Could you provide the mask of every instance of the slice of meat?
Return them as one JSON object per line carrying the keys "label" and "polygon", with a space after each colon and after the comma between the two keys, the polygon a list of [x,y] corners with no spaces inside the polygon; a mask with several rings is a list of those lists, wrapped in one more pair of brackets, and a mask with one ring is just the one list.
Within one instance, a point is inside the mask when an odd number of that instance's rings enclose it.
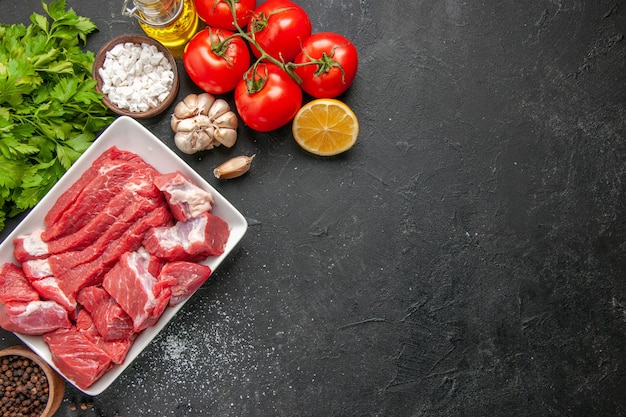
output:
{"label": "slice of meat", "polygon": [[41,237],[43,230],[37,230],[27,235],[20,235],[13,240],[14,248],[14,258],[21,264],[28,260],[46,258],[49,253],[48,244],[42,240]]}
{"label": "slice of meat", "polygon": [[86,224],[75,232],[54,240],[47,242],[49,254],[57,254],[81,250],[91,245],[103,236],[109,240],[116,238],[135,220],[160,204],[165,204],[162,200],[162,195],[152,181],[152,170],[140,169],[135,171],[113,198]]}
{"label": "slice of meat", "polygon": [[69,210],[72,205],[74,205],[79,195],[88,184],[100,175],[99,171],[105,166],[113,161],[131,161],[142,160],[139,156],[131,152],[121,150],[116,147],[111,147],[103,152],[81,176],[66,191],[61,194],[52,207],[45,216],[44,221],[45,225],[49,227],[55,224],[65,212]]}
{"label": "slice of meat", "polygon": [[38,293],[32,286],[21,268],[11,262],[0,265],[0,303],[17,302],[23,302],[38,301],[40,298]]}
{"label": "slice of meat", "polygon": [[67,311],[60,305],[53,301],[32,301],[28,302],[12,302],[4,304],[0,304],[0,326],[8,331],[29,335],[40,335],[61,328],[67,328],[71,326]]}
{"label": "slice of meat", "polygon": [[77,300],[91,315],[94,320],[94,324],[98,332],[102,337],[104,341],[128,340],[133,336],[133,321],[124,311],[121,307],[110,295],[106,290],[99,286],[91,286],[85,288],[79,292]]}
{"label": "slice of meat", "polygon": [[87,310],[81,310],[78,314],[76,325],[79,331],[95,344],[99,348],[107,354],[113,363],[118,364],[123,363],[136,337],[135,334],[130,335],[129,338],[125,339],[110,341],[105,340],[100,334],[97,328],[92,315]]}
{"label": "slice of meat", "polygon": [[151,254],[169,261],[200,261],[209,256],[217,256],[223,253],[230,233],[227,222],[216,216],[206,212],[199,216],[186,222],[177,222],[174,226],[153,228],[147,232],[143,244]]}
{"label": "slice of meat", "polygon": [[97,229],[99,225],[95,218],[101,216],[108,204],[120,193],[131,178],[136,179],[144,176],[151,181],[158,173],[154,168],[142,161],[113,161],[108,165],[104,165],[98,171],[98,175],[84,187],[76,197],[74,202],[57,220],[41,233],[41,240],[48,242],[72,234],[85,227],[93,220],[97,223],[93,226]]}
{"label": "slice of meat", "polygon": [[65,309],[72,318],[73,314],[77,307],[77,304],[75,300],[69,298],[62,290],[59,286],[57,278],[51,276],[49,277],[32,281],[31,285],[40,295],[42,299],[47,300],[55,301]]}
{"label": "slice of meat", "polygon": [[[74,251],[62,252],[51,256],[47,259],[52,273],[56,276],[61,276],[68,271],[82,264],[92,261],[103,253],[111,243],[116,240],[135,225],[138,220],[160,208],[163,210],[165,204],[158,189],[154,188],[158,194],[149,198],[133,192],[133,196],[126,200],[123,205],[124,209],[118,217],[117,216],[104,234],[103,234],[89,246],[79,251]],[[82,230],[76,233],[82,233]]]}
{"label": "slice of meat", "polygon": [[159,276],[159,281],[172,281],[176,282],[171,288],[172,294],[169,302],[170,306],[174,306],[184,300],[196,291],[209,277],[212,271],[208,266],[196,263],[183,261],[169,262],[163,267]]}
{"label": "slice of meat", "polygon": [[103,287],[119,304],[122,308],[133,320],[133,328],[135,332],[139,332],[155,324],[168,304],[171,294],[171,286],[174,282],[159,281],[156,277],[160,268],[160,262],[157,257],[151,256],[145,249],[141,248],[137,251],[124,253],[120,260],[106,275],[103,281]]}
{"label": "slice of meat", "polygon": [[171,215],[166,207],[161,206],[148,214],[139,220],[121,236],[117,239],[109,244],[100,256],[89,262],[81,264],[63,274],[59,278],[59,286],[70,299],[74,299],[80,290],[88,286],[101,284],[105,274],[109,271],[122,255],[126,252],[135,250],[139,248],[147,230],[159,226],[170,223],[171,219]]}
{"label": "slice of meat", "polygon": [[186,221],[199,216],[205,212],[211,211],[214,201],[213,197],[211,193],[199,187],[179,171],[161,175],[156,177],[154,181],[155,185],[163,192],[172,212],[174,218],[179,221]]}
{"label": "slice of meat", "polygon": [[33,281],[53,276],[48,259],[34,259],[26,261],[22,264],[22,269],[24,273],[28,280],[32,283]]}
{"label": "slice of meat", "polygon": [[45,334],[43,338],[50,350],[52,359],[57,368],[69,379],[75,383],[79,388],[86,389],[90,387],[96,381],[108,370],[112,367],[112,362],[109,355],[99,347],[76,327],[73,326],[68,329],[61,329]]}

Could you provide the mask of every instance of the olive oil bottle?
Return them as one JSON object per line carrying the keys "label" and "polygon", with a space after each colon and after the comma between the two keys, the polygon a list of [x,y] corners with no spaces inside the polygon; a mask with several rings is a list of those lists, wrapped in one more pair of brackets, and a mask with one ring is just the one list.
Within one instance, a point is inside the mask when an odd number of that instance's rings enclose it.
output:
{"label": "olive oil bottle", "polygon": [[128,7],[129,0],[124,0],[123,15],[136,17],[142,30],[150,37],[160,42],[166,47],[176,56],[181,56],[185,45],[196,34],[199,29],[199,19],[192,0],[131,0],[134,6],[132,9]]}

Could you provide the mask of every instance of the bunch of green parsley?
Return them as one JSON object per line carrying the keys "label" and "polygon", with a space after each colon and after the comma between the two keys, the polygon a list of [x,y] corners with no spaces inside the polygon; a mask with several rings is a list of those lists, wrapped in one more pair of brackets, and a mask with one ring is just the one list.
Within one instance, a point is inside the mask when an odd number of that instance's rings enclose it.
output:
{"label": "bunch of green parsley", "polygon": [[30,25],[16,24],[12,25],[0,24],[0,230],[4,229],[6,220],[36,205],[65,172],[90,145],[98,133],[113,121],[113,117],[102,102],[102,95],[95,90],[96,83],[92,76],[94,53],[80,49],[86,42],[87,35],[98,29],[90,19],[79,16],[61,0],[47,4],[42,0],[42,4],[47,16],[35,13],[30,16]]}

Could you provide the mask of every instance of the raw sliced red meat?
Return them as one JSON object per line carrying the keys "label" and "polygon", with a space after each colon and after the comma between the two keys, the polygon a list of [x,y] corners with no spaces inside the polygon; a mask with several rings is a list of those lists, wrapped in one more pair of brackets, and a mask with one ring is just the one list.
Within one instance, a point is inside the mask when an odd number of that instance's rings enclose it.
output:
{"label": "raw sliced red meat", "polygon": [[212,271],[208,266],[196,263],[183,261],[169,262],[163,267],[159,276],[159,281],[175,281],[176,283],[171,287],[172,293],[169,304],[170,306],[174,306],[184,300],[196,291],[209,277]]}
{"label": "raw sliced red meat", "polygon": [[71,326],[67,311],[60,305],[53,301],[32,301],[28,302],[12,302],[4,304],[0,304],[0,326],[8,331],[29,335],[40,335],[61,328],[67,328]]}
{"label": "raw sliced red meat", "polygon": [[[61,254],[78,251],[89,247],[99,240],[102,247],[109,241],[116,238],[136,220],[160,204],[165,204],[163,197],[152,181],[152,173],[148,170],[136,171],[117,194],[86,224],[75,232],[45,243],[49,254]],[[30,244],[36,248],[42,247],[40,245]],[[35,253],[41,257],[41,250]]]}
{"label": "raw sliced red meat", "polygon": [[168,304],[171,293],[171,286],[174,282],[159,281],[157,277],[161,266],[159,259],[150,255],[145,249],[141,248],[137,251],[124,253],[118,262],[105,276],[102,284],[104,289],[117,301],[122,308],[133,320],[133,328],[135,332],[139,332],[155,324]]}
{"label": "raw sliced red meat", "polygon": [[48,259],[34,259],[26,261],[22,265],[22,269],[24,273],[28,280],[32,283],[33,281],[53,276]]}
{"label": "raw sliced red meat", "polygon": [[46,258],[49,253],[48,244],[41,239],[41,234],[44,230],[37,230],[27,235],[22,235],[17,237],[13,240],[14,248],[14,257],[21,265],[28,260]]}
{"label": "raw sliced red meat", "polygon": [[81,290],[78,295],[77,300],[91,315],[94,320],[94,324],[98,332],[102,337],[104,341],[108,341],[125,340],[130,339],[134,332],[132,319],[126,314],[118,303],[112,298],[108,292],[101,287],[97,286],[90,286]]}
{"label": "raw sliced red meat", "polygon": [[98,331],[92,315],[87,310],[81,310],[78,314],[76,325],[77,329],[82,333],[98,347],[104,351],[109,357],[114,364],[122,364],[135,339],[135,334],[130,335],[129,338],[120,340],[107,341],[102,337]]}
{"label": "raw sliced red meat", "polygon": [[111,147],[101,154],[92,164],[66,191],[62,193],[52,207],[45,216],[44,221],[45,225],[49,227],[56,223],[65,212],[74,204],[79,195],[87,185],[96,178],[100,176],[99,172],[103,166],[112,161],[133,161],[142,160],[139,156],[131,152],[121,150],[116,147]]}
{"label": "raw sliced red meat", "polygon": [[[139,332],[156,323],[168,305],[178,304],[199,288],[210,277],[211,269],[207,266],[188,262],[222,254],[230,233],[227,222],[209,213],[213,204],[213,196],[196,185],[180,172],[162,175],[135,153],[110,148],[59,198],[44,220],[47,229],[14,239],[14,256],[23,266],[4,267],[20,279],[11,279],[19,302],[11,301],[0,305],[0,324],[10,331],[28,334],[42,334],[52,353],[53,361],[61,372],[81,388],[87,389],[114,364],[122,363]],[[0,302],[3,295],[10,298],[1,282],[5,275],[0,274]],[[150,254],[141,244],[152,247],[162,258]],[[175,261],[163,267],[166,258]],[[173,226],[172,216],[179,221]]]}
{"label": "raw sliced red meat", "polygon": [[30,282],[33,287],[40,295],[42,299],[54,301],[61,305],[73,318],[73,312],[77,309],[77,304],[75,300],[69,298],[60,288],[57,278],[51,276],[49,277]]}
{"label": "raw sliced red meat", "polygon": [[199,187],[190,180],[180,171],[161,175],[156,177],[154,181],[155,185],[163,192],[172,212],[174,218],[179,221],[186,221],[196,217],[205,212],[211,211],[214,201],[213,197],[211,193]]}
{"label": "raw sliced red meat", "polygon": [[170,223],[171,219],[171,215],[166,207],[159,207],[138,221],[120,237],[114,241],[110,243],[99,257],[89,262],[79,265],[68,271],[59,277],[59,285],[65,294],[71,299],[75,299],[78,292],[83,288],[88,286],[101,284],[105,275],[125,252],[136,250],[140,247],[144,235],[150,228]]}
{"label": "raw sliced red meat", "polygon": [[13,263],[8,262],[1,265],[0,268],[0,303],[17,302],[23,302],[38,301],[40,298],[38,293],[32,286],[26,277],[22,269]]}
{"label": "raw sliced red meat", "polygon": [[74,326],[68,329],[61,329],[45,334],[43,337],[50,350],[52,359],[57,368],[69,379],[73,381],[79,388],[87,389],[107,371],[111,368],[112,364],[110,357],[105,351],[100,348],[91,340]]}
{"label": "raw sliced red meat", "polygon": [[94,228],[98,229],[98,222],[95,218],[102,215],[110,201],[120,193],[129,180],[145,176],[151,180],[158,174],[154,168],[142,161],[113,161],[108,165],[102,166],[98,172],[99,175],[86,185],[84,189],[78,194],[73,204],[59,217],[55,223],[50,225],[41,233],[41,240],[48,242],[75,233],[88,225],[93,219],[96,223]]}
{"label": "raw sliced red meat", "polygon": [[[68,271],[82,264],[92,261],[103,253],[111,243],[136,224],[138,220],[147,215],[162,207],[161,210],[166,206],[160,194],[152,198],[145,198],[136,194],[124,203],[122,212],[102,235],[89,246],[79,251],[72,251],[62,252],[51,256],[47,259],[50,266],[51,273],[55,276],[61,276]],[[81,229],[77,234],[83,233]]]}
{"label": "raw sliced red meat", "polygon": [[230,233],[227,222],[218,217],[206,212],[198,217],[185,222],[177,222],[174,226],[153,228],[147,232],[143,244],[151,254],[170,261],[200,261],[209,256],[217,256],[223,253]]}

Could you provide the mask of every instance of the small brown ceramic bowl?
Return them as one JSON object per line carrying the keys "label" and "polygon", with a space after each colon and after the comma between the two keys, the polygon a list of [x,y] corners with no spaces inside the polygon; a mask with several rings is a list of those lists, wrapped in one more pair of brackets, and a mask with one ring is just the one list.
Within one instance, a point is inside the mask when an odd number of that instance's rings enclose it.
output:
{"label": "small brown ceramic bowl", "polygon": [[[61,405],[64,396],[65,388],[65,380],[42,359],[25,345],[18,345],[4,349],[0,351],[0,377],[7,380],[11,374],[15,378],[17,373],[28,372],[24,366],[19,366],[13,361],[28,359],[29,365],[33,363],[42,371],[46,378],[48,389],[46,406],[34,404],[26,405],[22,402],[22,407],[31,407],[30,412],[23,415],[30,415],[37,407],[44,410],[37,416],[42,417],[52,417]],[[37,387],[45,386],[46,384],[37,384],[39,374],[32,372],[30,379],[20,378],[23,382],[11,384],[11,391],[16,393],[19,391],[29,400],[33,402],[42,399],[46,394],[37,392]],[[6,394],[9,390],[5,389],[5,396],[11,394]],[[18,366],[14,369],[10,364]],[[2,406],[7,406],[3,401]]]}
{"label": "small brown ceramic bowl", "polygon": [[112,102],[105,93],[103,101],[106,106],[119,115],[125,115],[134,118],[147,118],[155,116],[166,110],[173,102],[176,98],[178,93],[180,83],[179,76],[175,59],[172,54],[167,48],[157,41],[144,35],[134,34],[125,34],[112,39],[105,44],[96,55],[93,67],[93,76],[97,84],[96,87],[97,91],[102,92],[103,82],[99,72],[105,61],[107,52],[111,50],[117,44],[130,42],[136,44],[146,43],[155,46],[168,60],[172,68],[174,75],[172,86],[168,97],[157,106],[153,107],[146,111],[140,112],[131,111],[128,109],[119,108],[116,104]]}

